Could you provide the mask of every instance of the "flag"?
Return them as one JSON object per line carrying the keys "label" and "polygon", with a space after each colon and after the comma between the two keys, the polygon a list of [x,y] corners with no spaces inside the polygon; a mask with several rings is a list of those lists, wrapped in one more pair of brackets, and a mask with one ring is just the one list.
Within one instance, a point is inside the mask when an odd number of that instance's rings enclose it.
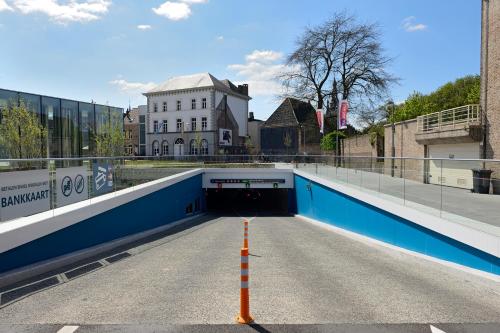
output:
{"label": "flag", "polygon": [[316,113],[318,124],[320,129],[320,133],[323,134],[324,132],[324,114],[322,110],[323,109],[318,109]]}
{"label": "flag", "polygon": [[347,115],[349,107],[348,101],[346,100],[342,100],[339,106],[338,117],[338,128],[339,130],[348,128],[347,127]]}

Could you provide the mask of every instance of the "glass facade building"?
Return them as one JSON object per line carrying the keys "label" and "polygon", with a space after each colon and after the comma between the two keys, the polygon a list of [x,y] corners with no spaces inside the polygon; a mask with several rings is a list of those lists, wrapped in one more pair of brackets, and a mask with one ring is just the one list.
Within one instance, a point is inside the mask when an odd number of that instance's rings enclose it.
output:
{"label": "glass facade building", "polygon": [[94,149],[94,134],[104,133],[108,125],[123,127],[123,114],[124,110],[120,108],[82,102],[45,96],[30,94],[22,92],[0,89],[0,123],[2,119],[2,111],[10,106],[19,105],[23,102],[31,112],[36,114],[40,122],[48,131],[47,142],[40,142],[48,158],[79,157],[95,156]]}

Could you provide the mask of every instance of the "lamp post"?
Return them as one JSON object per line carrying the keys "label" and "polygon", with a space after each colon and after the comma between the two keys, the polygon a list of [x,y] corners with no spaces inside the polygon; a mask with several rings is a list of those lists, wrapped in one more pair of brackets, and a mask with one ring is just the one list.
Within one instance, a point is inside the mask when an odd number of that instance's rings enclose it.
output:
{"label": "lamp post", "polygon": [[386,105],[388,111],[391,111],[391,127],[392,131],[391,148],[391,177],[394,177],[395,171],[395,126],[394,117],[395,105],[393,101],[389,100]]}

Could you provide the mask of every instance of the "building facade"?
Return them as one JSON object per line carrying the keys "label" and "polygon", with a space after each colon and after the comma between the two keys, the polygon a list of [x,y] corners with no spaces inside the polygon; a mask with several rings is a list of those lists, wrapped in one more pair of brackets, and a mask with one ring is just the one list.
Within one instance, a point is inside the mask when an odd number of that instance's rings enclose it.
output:
{"label": "building facade", "polygon": [[321,152],[320,147],[321,134],[314,107],[310,104],[293,98],[286,98],[276,110],[261,127],[261,152],[265,154],[278,154],[285,155],[308,154],[318,154]]}
{"label": "building facade", "polygon": [[261,150],[260,131],[264,121],[255,118],[253,112],[250,111],[248,121],[248,135],[250,146],[249,148],[247,144],[248,153],[256,155],[256,154],[260,154]]}
{"label": "building facade", "polygon": [[124,149],[125,155],[132,156],[146,156],[146,132],[145,119],[147,111],[147,105],[142,105],[138,107],[131,110],[127,110],[126,114],[124,118]]}
{"label": "building facade", "polygon": [[[500,159],[500,2],[495,0],[482,0],[482,36],[481,43],[482,47],[481,52],[481,106],[483,113],[483,119],[485,126],[485,141],[481,147],[481,153],[482,157],[490,159]],[[496,166],[494,176],[500,179],[500,171]]]}
{"label": "building facade", "polygon": [[213,155],[214,154],[238,154],[245,153],[245,140],[248,134],[248,106],[251,99],[248,95],[248,85],[235,86],[228,80],[221,81],[208,73],[177,77],[171,79],[144,94],[147,98],[146,129],[147,133],[146,154],[153,156]]}
{"label": "building facade", "polygon": [[0,89],[0,122],[2,112],[10,106],[23,104],[38,117],[40,124],[48,130],[48,137],[46,142],[40,142],[48,158],[69,158],[95,156],[95,136],[104,132],[108,125],[123,127],[123,109],[121,108],[52,97],[10,90]]}

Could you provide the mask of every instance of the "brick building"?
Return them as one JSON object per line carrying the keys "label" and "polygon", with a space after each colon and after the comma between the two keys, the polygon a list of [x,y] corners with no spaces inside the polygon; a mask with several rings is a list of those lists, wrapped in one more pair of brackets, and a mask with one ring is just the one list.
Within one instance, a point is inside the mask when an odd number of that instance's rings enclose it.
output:
{"label": "brick building", "polygon": [[124,117],[124,151],[126,155],[133,156],[142,156],[146,155],[145,146],[145,116],[148,106],[144,105],[127,111]]}
{"label": "brick building", "polygon": [[[496,0],[482,0],[482,38],[481,43],[482,47],[481,54],[481,104],[483,112],[483,120],[486,125],[486,146],[482,146],[482,156],[489,159],[500,159],[500,2]],[[494,176],[500,179],[500,169],[496,167]]]}
{"label": "brick building", "polygon": [[320,154],[320,145],[321,135],[314,108],[311,104],[292,98],[286,98],[276,110],[262,126],[261,131],[261,151],[265,154],[283,154],[292,155],[305,153],[310,154]]}

